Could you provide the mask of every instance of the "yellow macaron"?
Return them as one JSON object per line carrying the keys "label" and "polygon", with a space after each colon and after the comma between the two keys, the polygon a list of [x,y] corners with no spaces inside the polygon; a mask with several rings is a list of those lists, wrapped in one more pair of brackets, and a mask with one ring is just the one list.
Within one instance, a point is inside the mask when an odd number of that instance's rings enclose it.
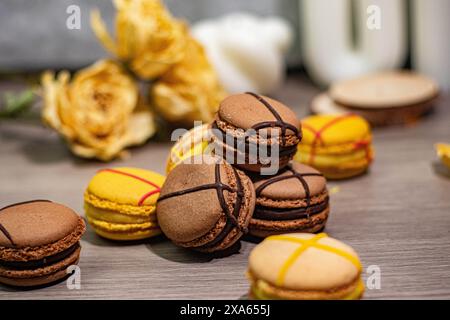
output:
{"label": "yellow macaron", "polygon": [[303,233],[294,233],[268,237],[254,248],[249,257],[249,266],[247,275],[251,285],[249,298],[263,300],[269,299],[302,300],[323,300],[327,299],[340,300],[353,300],[360,299],[364,292],[364,284],[361,278],[362,267],[357,254],[351,247],[335,239],[329,237],[324,233],[317,234]]}
{"label": "yellow macaron", "polygon": [[450,170],[450,144],[441,143],[437,143],[435,146],[438,156],[444,165],[446,165]]}
{"label": "yellow macaron", "polygon": [[122,168],[105,169],[98,171],[96,175],[91,180],[84,194],[85,210],[86,216],[89,223],[97,234],[105,238],[116,240],[136,240],[148,238],[162,233],[157,223],[155,211],[156,209],[156,202],[159,196],[160,189],[166,177],[152,171],[135,168],[121,167]]}
{"label": "yellow macaron", "polygon": [[358,175],[366,172],[373,159],[374,153],[373,149],[371,132],[369,123],[362,117],[352,114],[347,114],[343,115],[316,115],[308,117],[302,120],[302,128],[303,136],[302,141],[299,145],[295,160],[314,167],[320,171],[329,179],[343,179]]}
{"label": "yellow macaron", "polygon": [[170,151],[166,166],[166,174],[173,170],[176,166],[185,160],[194,156],[199,155],[206,152],[211,141],[210,126],[209,124],[203,124],[203,125],[195,127],[186,132],[173,146]]}

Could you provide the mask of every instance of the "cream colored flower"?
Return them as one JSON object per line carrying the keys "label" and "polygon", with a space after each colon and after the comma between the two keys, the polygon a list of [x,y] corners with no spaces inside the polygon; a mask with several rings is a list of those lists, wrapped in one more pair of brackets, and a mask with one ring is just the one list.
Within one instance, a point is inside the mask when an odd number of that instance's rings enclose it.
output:
{"label": "cream colored flower", "polygon": [[210,122],[219,105],[220,101],[223,100],[226,94],[220,84],[213,68],[207,58],[204,50],[200,44],[190,36],[189,39],[187,49],[184,59],[175,65],[156,82],[150,89],[150,93],[151,99],[155,108],[166,120],[191,125],[193,121],[200,120],[204,122]]}
{"label": "cream colored flower", "polygon": [[81,157],[98,159],[108,161],[118,156],[124,155],[123,150],[128,146],[142,144],[155,133],[153,114],[140,101],[136,84],[120,65],[112,61],[102,60],[89,67],[78,71],[71,80],[68,71],[61,71],[55,80],[55,74],[48,71],[43,74],[42,79],[44,106],[42,113],[43,120],[51,127],[60,133],[68,143],[73,153]]}
{"label": "cream colored flower", "polygon": [[179,62],[183,57],[185,52],[187,28],[185,24],[173,18],[159,0],[114,0],[117,13],[115,22],[116,34],[115,41],[110,37],[97,9],[91,13],[91,24],[95,33],[107,50],[126,63],[134,73],[143,79],[153,79],[163,74],[175,63]]}

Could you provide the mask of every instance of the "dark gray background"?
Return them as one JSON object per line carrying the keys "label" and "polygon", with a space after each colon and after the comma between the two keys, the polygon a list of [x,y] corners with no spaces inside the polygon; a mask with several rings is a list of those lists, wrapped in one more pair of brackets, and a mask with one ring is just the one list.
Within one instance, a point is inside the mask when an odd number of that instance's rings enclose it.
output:
{"label": "dark gray background", "polygon": [[[111,31],[113,31],[114,8],[111,0],[0,0],[0,71],[37,70],[50,67],[55,68],[63,67],[68,68],[77,68],[90,63],[106,54],[96,39],[90,27],[89,18],[91,8],[98,8],[109,25]],[[219,16],[225,13],[243,10],[262,15],[281,15],[288,19],[297,31],[298,19],[298,0],[292,0],[166,0],[165,2],[175,16],[184,18],[191,22],[206,18]],[[66,28],[66,20],[68,16],[65,9],[70,5],[78,5],[81,10],[81,30],[70,30]],[[295,48],[290,57],[290,62],[295,60]]]}

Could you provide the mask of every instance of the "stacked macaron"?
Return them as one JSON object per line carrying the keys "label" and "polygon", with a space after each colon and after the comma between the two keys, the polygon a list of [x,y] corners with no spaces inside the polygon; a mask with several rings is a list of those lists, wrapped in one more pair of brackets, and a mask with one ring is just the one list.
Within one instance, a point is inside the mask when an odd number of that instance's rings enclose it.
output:
{"label": "stacked macaron", "polygon": [[148,238],[160,234],[160,229],[157,224],[155,211],[156,209],[156,201],[165,178],[161,175],[151,171],[142,169],[124,167],[120,168],[104,169],[97,172],[90,182],[85,192],[84,199],[86,216],[89,223],[97,234],[105,238],[113,240],[138,240]]}
{"label": "stacked macaron", "polygon": [[301,141],[301,132],[299,120],[293,111],[283,104],[270,98],[251,93],[246,93],[229,96],[221,102],[215,119],[212,125],[212,139],[216,146],[215,151],[232,164],[244,170],[259,172],[265,167],[276,166],[281,168],[286,166],[296,153],[298,143]]}
{"label": "stacked macaron", "polygon": [[327,220],[329,212],[329,197],[326,185],[326,180],[321,173],[314,169],[305,165],[294,162],[280,170],[278,174],[273,176],[251,175],[254,184],[256,196],[256,205],[254,213],[250,223],[249,233],[253,236],[260,237],[265,237],[269,235],[292,232],[317,232],[323,229]]}
{"label": "stacked macaron", "polygon": [[366,172],[373,159],[372,135],[371,134],[370,126],[364,118],[354,114],[345,114],[343,115],[317,115],[308,117],[302,120],[303,136],[302,142],[298,149],[295,159],[300,162],[311,166],[322,172],[328,179],[342,179],[352,177]]}
{"label": "stacked macaron", "polygon": [[[211,126],[195,129],[210,132],[198,136],[211,137],[212,142],[204,139],[202,143],[193,137],[194,131],[189,132],[172,148],[170,158],[183,160],[169,162],[171,169],[163,186],[157,207],[158,222],[164,234],[178,245],[208,252],[221,251],[235,245],[243,234],[248,233],[253,236],[262,238],[271,235],[289,232],[318,232],[324,228],[329,214],[329,198],[325,179],[321,173],[311,167],[291,161],[295,154],[302,137],[300,122],[294,112],[287,106],[270,98],[251,93],[231,95],[221,102],[217,115]],[[201,154],[205,144],[213,146],[213,156]]]}
{"label": "stacked macaron", "polygon": [[161,190],[161,194],[157,204],[158,221],[164,234],[176,244],[180,246],[210,253],[225,250],[231,248],[231,252],[239,246],[238,240],[247,230],[255,205],[255,192],[251,181],[244,173],[236,169],[227,163],[205,155],[201,161],[194,161],[190,163],[181,163],[171,171]]}
{"label": "stacked macaron", "polygon": [[81,247],[79,242],[85,230],[85,221],[72,210],[62,205],[45,200],[35,200],[14,204],[0,209],[0,283],[20,287],[30,287],[51,284],[66,277],[72,271],[67,268],[79,262]]}
{"label": "stacked macaron", "polygon": [[[191,130],[172,148],[168,166],[168,174],[157,203],[157,218],[162,232],[177,245],[203,252],[211,253],[238,250],[241,237],[247,233],[252,237],[265,238],[250,254],[248,276],[251,283],[250,297],[256,299],[359,299],[365,290],[361,278],[361,265],[357,255],[352,248],[324,234],[312,234],[324,230],[330,210],[326,179],[320,170],[326,170],[326,176],[339,177],[354,175],[366,170],[372,158],[371,137],[367,122],[356,116],[330,117],[306,120],[303,124],[304,143],[300,144],[302,137],[302,125],[293,111],[283,104],[270,98],[251,93],[232,95],[222,101],[213,123]],[[295,154],[310,165],[291,161]],[[206,146],[212,146],[213,153],[205,155]],[[323,127],[333,126],[336,121],[336,127],[325,133]],[[202,132],[200,141],[194,137],[194,132]],[[338,122],[346,128],[339,128]]]}

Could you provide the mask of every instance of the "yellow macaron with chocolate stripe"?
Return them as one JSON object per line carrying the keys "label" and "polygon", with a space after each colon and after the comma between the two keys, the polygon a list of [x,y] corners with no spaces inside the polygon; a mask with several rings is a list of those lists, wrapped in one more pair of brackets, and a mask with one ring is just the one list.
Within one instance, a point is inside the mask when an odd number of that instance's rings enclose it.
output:
{"label": "yellow macaron with chocolate stripe", "polygon": [[357,254],[351,247],[335,239],[329,237],[324,233],[315,234],[305,233],[293,233],[268,237],[254,248],[249,257],[249,266],[247,274],[251,284],[249,298],[256,299],[323,300],[327,299],[340,300],[353,300],[360,299],[364,292],[364,284],[361,278],[362,267]]}
{"label": "yellow macaron with chocolate stripe", "polygon": [[113,240],[136,240],[148,238],[162,233],[158,225],[155,212],[156,208],[156,202],[159,196],[161,186],[164,183],[165,177],[157,173],[147,170],[135,168],[122,167],[120,168],[104,169],[97,172],[90,182],[84,194],[84,204],[86,216],[89,223],[98,235]]}
{"label": "yellow macaron with chocolate stripe", "polygon": [[435,148],[438,155],[438,156],[444,165],[448,167],[450,170],[450,144],[442,143],[437,143],[436,145],[435,143]]}
{"label": "yellow macaron with chocolate stripe", "polygon": [[186,159],[208,152],[208,147],[211,142],[210,124],[203,124],[203,125],[194,127],[185,133],[173,146],[170,151],[166,166],[166,174],[173,170],[177,165],[181,163]]}
{"label": "yellow macaron with chocolate stripe", "polygon": [[363,118],[354,114],[346,114],[342,115],[316,115],[308,117],[302,120],[302,127],[303,137],[302,141],[299,145],[295,160],[313,167],[320,171],[329,179],[342,179],[352,177],[366,172],[368,168],[373,160],[374,154],[371,131],[369,123]]}

